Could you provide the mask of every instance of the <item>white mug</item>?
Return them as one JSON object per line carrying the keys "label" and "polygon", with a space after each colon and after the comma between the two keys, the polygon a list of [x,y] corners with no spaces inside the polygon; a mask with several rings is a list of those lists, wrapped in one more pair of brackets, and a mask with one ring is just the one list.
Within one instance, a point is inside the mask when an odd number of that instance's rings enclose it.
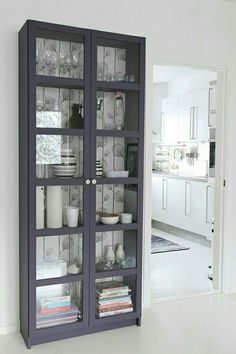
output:
{"label": "white mug", "polygon": [[66,210],[68,226],[71,227],[77,227],[78,225],[79,212],[79,208],[77,207],[72,206],[68,206]]}
{"label": "white mug", "polygon": [[132,214],[130,213],[121,213],[120,216],[122,225],[123,224],[133,223],[132,222]]}

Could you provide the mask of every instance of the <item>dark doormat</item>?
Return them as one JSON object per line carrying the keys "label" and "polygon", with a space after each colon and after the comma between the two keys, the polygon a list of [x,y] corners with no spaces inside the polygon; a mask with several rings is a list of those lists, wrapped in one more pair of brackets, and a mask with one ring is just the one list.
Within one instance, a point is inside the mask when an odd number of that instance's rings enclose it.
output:
{"label": "dark doormat", "polygon": [[156,235],[152,235],[151,244],[151,252],[152,254],[157,253],[169,252],[176,251],[187,250],[190,248],[188,247],[182,246],[178,244],[163,238]]}

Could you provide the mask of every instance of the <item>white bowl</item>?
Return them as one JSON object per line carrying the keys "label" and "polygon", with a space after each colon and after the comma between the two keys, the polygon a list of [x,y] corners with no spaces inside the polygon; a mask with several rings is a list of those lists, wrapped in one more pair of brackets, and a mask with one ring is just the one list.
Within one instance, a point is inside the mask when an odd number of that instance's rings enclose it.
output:
{"label": "white bowl", "polygon": [[100,220],[103,224],[112,225],[110,224],[115,224],[119,222],[119,215],[117,214],[104,214],[104,213],[100,215]]}
{"label": "white bowl", "polygon": [[124,171],[124,170],[122,171],[106,171],[105,173],[106,177],[111,178],[118,178],[116,177],[127,178],[129,175],[129,171]]}

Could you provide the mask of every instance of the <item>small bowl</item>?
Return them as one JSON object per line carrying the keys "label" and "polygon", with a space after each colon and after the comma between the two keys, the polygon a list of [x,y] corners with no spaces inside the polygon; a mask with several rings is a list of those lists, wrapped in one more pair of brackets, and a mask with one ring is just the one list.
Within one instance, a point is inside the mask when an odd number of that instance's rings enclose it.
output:
{"label": "small bowl", "polygon": [[101,223],[109,225],[115,224],[119,222],[119,215],[117,214],[101,213],[100,215],[100,219]]}

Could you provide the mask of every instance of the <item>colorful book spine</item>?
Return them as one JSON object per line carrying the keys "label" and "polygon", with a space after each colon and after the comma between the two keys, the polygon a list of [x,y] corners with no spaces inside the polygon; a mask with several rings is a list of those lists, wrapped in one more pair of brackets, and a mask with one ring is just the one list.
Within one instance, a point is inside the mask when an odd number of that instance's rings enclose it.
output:
{"label": "colorful book spine", "polygon": [[43,314],[48,314],[61,313],[65,312],[70,311],[71,307],[72,306],[63,306],[65,307],[51,308],[47,308],[47,309],[45,308],[40,311]]}
{"label": "colorful book spine", "polygon": [[110,311],[102,312],[98,312],[97,314],[99,318],[110,316],[121,314],[133,312],[133,307],[128,307],[130,308],[125,308],[123,309]]}

